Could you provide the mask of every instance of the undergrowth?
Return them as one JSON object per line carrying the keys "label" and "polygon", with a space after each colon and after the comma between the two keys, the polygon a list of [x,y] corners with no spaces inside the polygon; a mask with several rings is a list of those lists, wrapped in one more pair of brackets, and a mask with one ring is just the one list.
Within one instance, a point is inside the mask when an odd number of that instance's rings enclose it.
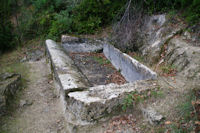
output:
{"label": "undergrowth", "polygon": [[141,12],[143,17],[146,14],[150,15],[156,13],[162,13],[171,12],[172,16],[174,11],[182,12],[183,16],[188,22],[190,24],[195,24],[199,22],[200,14],[200,0],[137,0],[78,0],[74,1],[68,0],[33,0],[29,1],[23,0],[2,0],[1,5],[0,11],[0,15],[2,20],[0,24],[0,40],[2,43],[0,46],[0,51],[6,50],[20,44],[24,41],[37,37],[51,38],[55,40],[59,40],[61,34],[93,34],[98,30],[111,24],[118,22],[120,18],[127,17],[132,17],[131,14],[123,16],[124,11],[126,12],[128,4],[129,2],[131,8],[134,9],[134,13],[139,15],[139,17]]}
{"label": "undergrowth", "polygon": [[164,92],[160,89],[162,88],[158,87],[156,88],[148,91],[144,91],[146,92],[140,94],[137,92],[133,92],[129,94],[126,94],[128,95],[124,98],[122,106],[122,110],[125,111],[129,108],[130,108],[137,104],[142,103],[146,100],[147,100],[152,97],[155,98],[163,98],[164,96]]}
{"label": "undergrowth", "polygon": [[94,56],[93,59],[97,62],[102,65],[109,64],[110,64],[110,61],[106,59],[102,59],[104,58]]}

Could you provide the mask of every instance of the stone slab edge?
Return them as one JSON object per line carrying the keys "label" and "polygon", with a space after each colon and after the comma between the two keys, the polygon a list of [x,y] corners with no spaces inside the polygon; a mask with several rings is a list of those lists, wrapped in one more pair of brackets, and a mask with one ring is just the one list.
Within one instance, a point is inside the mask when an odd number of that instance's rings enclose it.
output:
{"label": "stone slab edge", "polygon": [[104,44],[104,51],[103,49],[104,54],[111,62],[115,68],[121,71],[121,73],[125,78],[128,82],[133,82],[138,80],[153,79],[157,79],[157,74],[147,67],[136,60],[130,56],[126,54],[121,52],[120,50],[109,44]]}
{"label": "stone slab edge", "polygon": [[73,60],[68,56],[67,55],[57,43],[52,40],[46,40],[46,45],[47,53],[50,59],[55,78],[59,84],[66,94],[72,91],[78,91],[83,90],[88,88],[89,84],[88,80],[87,79],[78,69],[74,64]]}
{"label": "stone slab edge", "polygon": [[85,91],[73,92],[69,93],[67,98],[67,102],[66,109],[68,113],[66,115],[67,121],[75,125],[83,125],[81,126],[94,124],[100,121],[104,121],[108,118],[113,114],[115,110],[123,105],[123,101],[126,96],[132,92],[136,92],[141,93],[148,90],[152,89],[156,87],[156,81],[146,80],[140,80],[142,81],[138,81],[121,85],[114,84],[102,85],[94,87],[92,87]]}

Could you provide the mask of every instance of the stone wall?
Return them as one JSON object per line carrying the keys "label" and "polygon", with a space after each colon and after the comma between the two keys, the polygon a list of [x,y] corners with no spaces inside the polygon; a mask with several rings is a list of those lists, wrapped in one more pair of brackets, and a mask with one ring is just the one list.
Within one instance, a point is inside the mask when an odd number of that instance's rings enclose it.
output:
{"label": "stone wall", "polygon": [[123,53],[119,50],[113,46],[108,44],[104,44],[104,51],[103,49],[104,54],[111,62],[116,69],[118,69],[128,82],[133,82],[138,80],[151,79],[155,79],[157,78],[157,74],[151,70],[147,67],[142,64],[128,55],[124,53]]}

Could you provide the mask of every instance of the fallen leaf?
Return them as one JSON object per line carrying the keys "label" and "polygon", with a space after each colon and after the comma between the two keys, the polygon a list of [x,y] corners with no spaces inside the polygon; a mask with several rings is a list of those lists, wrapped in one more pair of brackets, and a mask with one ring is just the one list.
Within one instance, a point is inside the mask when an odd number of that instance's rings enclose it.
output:
{"label": "fallen leaf", "polygon": [[195,125],[200,125],[200,121],[195,121]]}
{"label": "fallen leaf", "polygon": [[166,120],[165,125],[170,125],[171,123],[171,121],[167,121]]}

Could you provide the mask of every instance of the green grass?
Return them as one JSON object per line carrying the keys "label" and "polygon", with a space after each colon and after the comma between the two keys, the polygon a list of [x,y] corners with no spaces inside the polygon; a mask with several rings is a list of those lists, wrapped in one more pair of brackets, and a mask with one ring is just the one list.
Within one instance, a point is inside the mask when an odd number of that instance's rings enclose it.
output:
{"label": "green grass", "polygon": [[158,90],[151,90],[151,96],[157,98],[165,97],[164,96],[164,92],[159,88],[156,89]]}
{"label": "green grass", "polygon": [[176,67],[173,65],[163,65],[165,66],[161,66],[161,69],[163,73],[169,73],[173,70],[176,70]]}
{"label": "green grass", "polygon": [[102,58],[100,57],[98,57],[94,56],[93,59],[97,62],[102,65],[109,64],[110,64],[110,61]]}
{"label": "green grass", "polygon": [[134,55],[133,58],[140,62],[144,62],[144,57],[139,55]]}
{"label": "green grass", "polygon": [[3,68],[2,68],[1,72],[16,73],[21,75],[22,79],[22,86],[26,86],[27,79],[29,78],[29,69],[27,65],[23,63],[14,63],[10,65]]}
{"label": "green grass", "polygon": [[179,114],[182,119],[183,117],[183,121],[187,122],[191,120],[195,120],[196,119],[195,117],[191,117],[191,114],[190,114],[193,110],[194,109],[192,104],[192,100],[193,102],[196,98],[196,95],[195,97],[194,92],[190,91],[192,92],[188,92],[190,93],[186,95],[186,100],[179,105],[177,107],[178,111],[179,109]]}

